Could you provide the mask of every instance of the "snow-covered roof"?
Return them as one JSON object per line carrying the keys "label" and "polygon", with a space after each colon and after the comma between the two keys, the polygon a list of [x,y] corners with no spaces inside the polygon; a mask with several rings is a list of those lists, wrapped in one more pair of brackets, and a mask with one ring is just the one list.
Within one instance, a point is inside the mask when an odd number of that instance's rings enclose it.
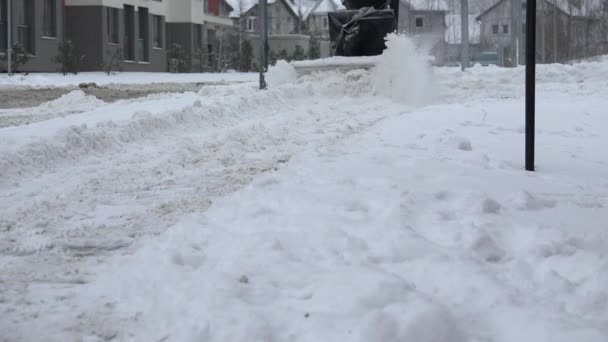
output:
{"label": "snow-covered roof", "polygon": [[447,0],[401,0],[405,3],[411,6],[414,10],[425,11],[435,10],[440,11],[449,11],[450,8]]}
{"label": "snow-covered roof", "polygon": [[332,11],[343,9],[345,8],[343,4],[338,2],[337,0],[318,0],[315,5],[312,9],[310,13],[311,14],[325,14]]}
{"label": "snow-covered roof", "polygon": [[[556,5],[563,12],[572,16],[583,17],[599,17],[601,14],[601,0],[544,0],[548,7]],[[492,10],[505,0],[498,0],[475,18],[478,20],[484,15]],[[537,3],[537,10],[540,7]],[[525,4],[525,0],[521,2]]]}
{"label": "snow-covered roof", "polygon": [[[317,3],[317,0],[283,0],[293,12],[296,16],[300,13],[302,13],[303,19],[306,20],[308,16],[311,12],[314,7]],[[257,0],[226,0],[234,9],[230,15],[232,18],[238,17],[247,12],[257,5],[259,1]],[[282,0],[266,0],[269,5]]]}
{"label": "snow-covered roof", "polygon": [[[450,44],[461,44],[461,15],[452,13],[445,16],[447,28],[445,34],[445,41]],[[480,42],[481,26],[479,22],[475,20],[475,15],[468,15],[469,43],[475,44]]]}

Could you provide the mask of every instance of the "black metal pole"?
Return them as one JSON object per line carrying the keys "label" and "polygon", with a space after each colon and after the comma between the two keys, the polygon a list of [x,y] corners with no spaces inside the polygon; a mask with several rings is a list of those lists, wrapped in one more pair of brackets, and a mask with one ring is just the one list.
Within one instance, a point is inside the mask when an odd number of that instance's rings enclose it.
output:
{"label": "black metal pole", "polygon": [[259,24],[260,34],[260,54],[259,77],[260,89],[266,89],[267,85],[264,77],[267,67],[267,27],[267,0],[260,0],[258,8],[260,20]]}
{"label": "black metal pole", "polygon": [[526,135],[525,142],[525,169],[528,171],[534,171],[535,135],[535,75],[536,35],[536,0],[527,0],[526,7],[526,100],[526,104],[525,108],[526,112],[526,120],[525,131]]}

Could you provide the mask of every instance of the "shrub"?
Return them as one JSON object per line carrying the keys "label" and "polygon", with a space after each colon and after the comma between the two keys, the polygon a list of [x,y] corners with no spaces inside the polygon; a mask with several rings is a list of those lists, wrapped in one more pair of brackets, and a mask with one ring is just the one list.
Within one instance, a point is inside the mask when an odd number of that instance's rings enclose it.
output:
{"label": "shrub", "polygon": [[69,73],[77,74],[80,70],[81,63],[84,59],[84,55],[79,54],[75,46],[72,41],[68,40],[58,45],[58,54],[54,57],[52,59],[53,62],[61,65],[61,71],[65,76]]}

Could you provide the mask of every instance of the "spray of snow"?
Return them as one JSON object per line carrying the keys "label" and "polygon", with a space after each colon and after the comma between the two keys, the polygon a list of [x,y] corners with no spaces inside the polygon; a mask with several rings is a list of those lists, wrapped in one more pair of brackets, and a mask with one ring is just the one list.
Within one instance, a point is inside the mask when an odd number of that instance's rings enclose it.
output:
{"label": "spray of snow", "polygon": [[270,67],[266,75],[266,80],[269,87],[274,87],[279,86],[283,84],[290,83],[297,79],[297,73],[294,67],[287,62],[283,60],[279,60],[275,65]]}
{"label": "spray of snow", "polygon": [[386,96],[397,101],[417,106],[427,104],[432,100],[433,94],[433,90],[428,52],[422,47],[418,48],[412,40],[404,36],[395,34],[389,34],[386,39],[386,44],[387,48],[379,58],[376,66],[372,72],[371,76],[373,85],[377,94]]}

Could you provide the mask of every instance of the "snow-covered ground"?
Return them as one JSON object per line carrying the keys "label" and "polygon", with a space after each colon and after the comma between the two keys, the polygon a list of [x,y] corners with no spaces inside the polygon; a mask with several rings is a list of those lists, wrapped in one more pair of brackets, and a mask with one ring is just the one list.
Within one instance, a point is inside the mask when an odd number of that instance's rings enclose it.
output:
{"label": "snow-covered ground", "polygon": [[0,74],[0,88],[17,87],[33,88],[46,87],[76,86],[82,83],[95,83],[99,86],[111,84],[142,84],[165,83],[214,83],[255,81],[258,77],[256,73],[240,73],[236,72],[226,73],[189,73],[185,74],[169,73],[141,72],[116,72],[109,76],[105,73],[101,72],[82,72],[76,75],[70,74],[65,76],[58,73],[33,73],[26,75],[18,74],[10,77],[5,74]]}
{"label": "snow-covered ground", "polygon": [[[390,63],[400,63],[396,55],[386,54],[377,70],[307,75],[260,92],[253,83],[203,88],[199,93],[161,94],[82,109],[84,113],[60,115],[31,125],[0,128],[0,341],[384,341],[461,342],[564,341],[604,342],[608,340],[608,117],[608,62],[538,67],[537,173],[523,172],[523,69],[474,68],[465,72],[444,67],[426,72],[420,57],[406,57],[409,66],[390,74]],[[396,42],[391,51],[409,50]]]}

